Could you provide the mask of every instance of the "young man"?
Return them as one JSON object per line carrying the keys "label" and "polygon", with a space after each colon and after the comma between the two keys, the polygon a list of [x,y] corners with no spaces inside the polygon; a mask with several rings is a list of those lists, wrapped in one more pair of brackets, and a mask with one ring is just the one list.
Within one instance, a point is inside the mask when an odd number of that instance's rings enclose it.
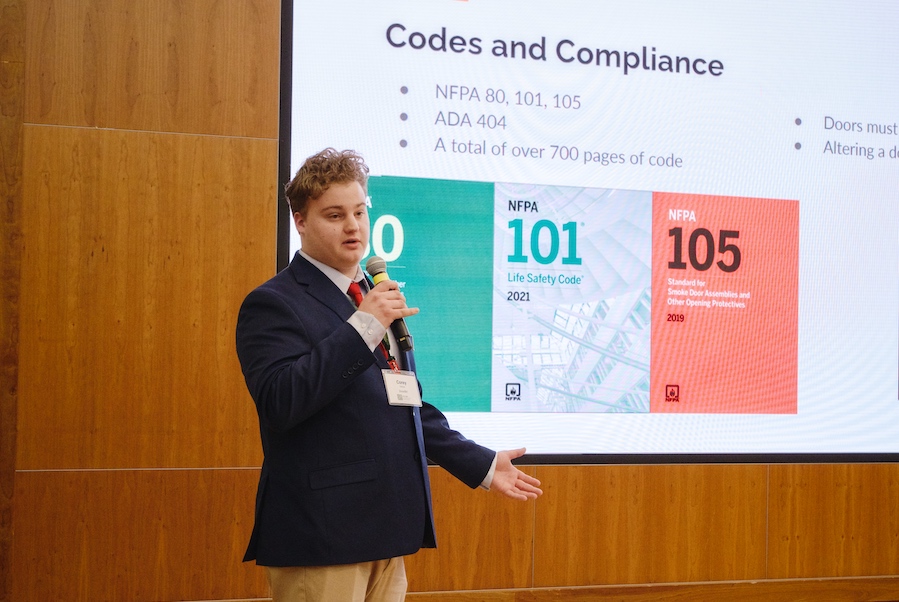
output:
{"label": "young man", "polygon": [[[403,600],[407,586],[401,557],[435,545],[426,459],[432,460],[474,489],[478,485],[523,501],[540,496],[539,482],[511,464],[525,449],[494,452],[467,439],[449,427],[443,414],[430,404],[405,405],[387,390],[386,380],[392,371],[381,342],[393,321],[419,312],[407,306],[396,282],[386,280],[371,288],[359,267],[370,237],[366,198],[368,167],[355,152],[327,149],[307,159],[285,190],[303,246],[287,268],[249,294],[240,310],[237,327],[237,351],[246,381],[258,411],[264,459],[257,495],[255,525],[245,558],[267,567],[275,602],[318,600]],[[414,358],[391,344],[401,368],[414,371]],[[355,282],[357,306],[348,292]]]}

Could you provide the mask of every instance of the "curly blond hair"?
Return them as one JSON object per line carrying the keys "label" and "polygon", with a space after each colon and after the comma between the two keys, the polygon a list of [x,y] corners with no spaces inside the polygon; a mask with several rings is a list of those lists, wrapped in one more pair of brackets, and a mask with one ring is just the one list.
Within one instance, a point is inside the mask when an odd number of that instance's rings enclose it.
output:
{"label": "curly blond hair", "polygon": [[333,148],[327,148],[307,158],[292,180],[285,186],[285,194],[292,212],[304,215],[309,201],[320,198],[331,185],[353,182],[358,182],[366,194],[369,169],[361,156],[352,150],[337,151]]}

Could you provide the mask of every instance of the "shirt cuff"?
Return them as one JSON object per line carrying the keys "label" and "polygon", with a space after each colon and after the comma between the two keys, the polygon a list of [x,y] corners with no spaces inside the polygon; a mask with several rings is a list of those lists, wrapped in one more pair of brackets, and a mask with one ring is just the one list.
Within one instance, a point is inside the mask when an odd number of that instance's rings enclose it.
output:
{"label": "shirt cuff", "polygon": [[486,475],[480,485],[481,488],[489,491],[491,486],[495,471],[497,462],[497,455],[494,455],[494,457],[490,467]]}
{"label": "shirt cuff", "polygon": [[383,324],[371,314],[358,310],[346,321],[353,326],[372,351],[381,343],[387,331]]}

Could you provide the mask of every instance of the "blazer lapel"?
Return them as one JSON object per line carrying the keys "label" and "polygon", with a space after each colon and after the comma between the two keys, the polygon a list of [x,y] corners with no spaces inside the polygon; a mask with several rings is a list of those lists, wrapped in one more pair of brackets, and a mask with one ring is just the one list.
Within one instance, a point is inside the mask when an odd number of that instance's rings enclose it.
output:
{"label": "blazer lapel", "polygon": [[[347,321],[356,309],[344,292],[339,290],[330,279],[298,253],[288,267],[299,285],[305,289],[308,294],[337,315],[343,321]],[[374,355],[376,362],[381,369],[390,369],[381,349],[375,348]],[[369,288],[373,286],[371,282],[367,280]]]}
{"label": "blazer lapel", "polygon": [[339,290],[330,279],[298,253],[289,265],[289,269],[300,286],[306,289],[307,293],[336,314],[342,320],[346,321],[354,312],[355,308],[344,292]]}

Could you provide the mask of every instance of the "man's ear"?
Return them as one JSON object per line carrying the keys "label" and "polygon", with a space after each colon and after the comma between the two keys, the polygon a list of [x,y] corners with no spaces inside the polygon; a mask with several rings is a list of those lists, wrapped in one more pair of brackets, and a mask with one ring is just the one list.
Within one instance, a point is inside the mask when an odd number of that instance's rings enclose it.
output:
{"label": "man's ear", "polygon": [[293,217],[296,229],[299,234],[304,234],[305,226],[305,220],[303,215],[299,212],[294,212]]}

